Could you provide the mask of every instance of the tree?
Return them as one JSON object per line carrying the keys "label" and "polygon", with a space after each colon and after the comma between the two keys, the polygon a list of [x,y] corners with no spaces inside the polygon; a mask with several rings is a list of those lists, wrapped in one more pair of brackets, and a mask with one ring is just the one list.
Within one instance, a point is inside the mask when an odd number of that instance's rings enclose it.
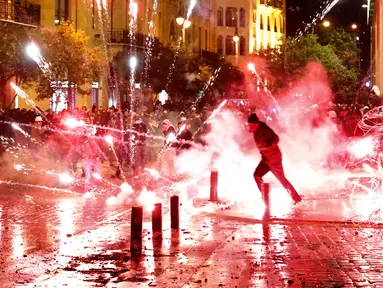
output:
{"label": "tree", "polygon": [[358,82],[359,72],[354,66],[350,65],[351,61],[350,56],[346,51],[338,54],[337,49],[342,49],[351,44],[346,41],[341,41],[335,34],[329,38],[332,41],[325,45],[320,43],[317,35],[312,34],[308,34],[297,40],[291,38],[283,39],[282,45],[277,49],[263,51],[259,54],[266,58],[267,65],[272,81],[271,89],[275,91],[287,88],[289,84],[302,77],[304,72],[304,69],[310,62],[315,61],[320,63],[326,68],[331,84],[333,92],[340,98],[346,98],[355,93]]}
{"label": "tree", "polygon": [[42,54],[45,60],[49,65],[49,75],[45,75],[39,80],[37,90],[39,99],[50,98],[54,91],[51,81],[58,83],[68,82],[68,89],[67,100],[70,107],[72,104],[73,88],[82,95],[90,94],[92,81],[98,80],[106,69],[106,60],[101,51],[98,47],[90,47],[88,44],[89,38],[85,36],[83,31],[76,31],[72,25],[68,22],[64,22],[54,28],[41,28],[41,30],[36,31],[34,39],[37,44],[40,48]]}
{"label": "tree", "polygon": [[[199,92],[205,88],[204,98],[209,102],[214,102],[214,99],[209,99],[210,90],[217,89],[221,92],[229,91],[233,83],[243,83],[244,77],[243,73],[216,53],[209,52],[205,52],[198,56],[190,54],[181,49],[177,51],[177,47],[168,45],[163,45],[155,39],[152,51],[143,49],[134,51],[134,55],[139,58],[139,64],[135,71],[136,79],[146,86],[152,88],[154,92],[159,93],[165,89],[173,102],[177,103],[178,107],[182,106],[186,107],[197,100]],[[129,81],[131,73],[127,60],[132,56],[129,46],[128,49],[119,53],[114,57],[113,61],[116,68],[118,84],[121,95],[128,94],[130,86]],[[221,68],[217,78],[207,88],[205,86],[217,68]],[[150,54],[149,68],[146,68],[145,57]]]}
{"label": "tree", "polygon": [[25,53],[25,48],[29,42],[28,31],[30,29],[35,29],[7,22],[0,22],[0,83],[4,84],[13,77],[16,77],[16,85],[24,84],[36,79],[38,74],[38,70],[33,60],[29,59]]}

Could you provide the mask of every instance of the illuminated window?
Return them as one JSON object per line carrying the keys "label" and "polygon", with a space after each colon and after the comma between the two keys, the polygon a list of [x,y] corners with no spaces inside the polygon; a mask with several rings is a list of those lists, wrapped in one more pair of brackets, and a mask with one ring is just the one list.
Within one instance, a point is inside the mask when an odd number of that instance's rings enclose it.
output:
{"label": "illuminated window", "polygon": [[270,22],[270,18],[268,15],[267,20],[267,30],[270,31],[271,31]]}
{"label": "illuminated window", "polygon": [[282,14],[280,17],[280,32],[283,33],[284,33],[284,22]]}
{"label": "illuminated window", "polygon": [[240,38],[239,49],[240,51],[239,52],[241,56],[244,56],[245,55],[246,47],[246,41],[244,36],[241,36]]}
{"label": "illuminated window", "polygon": [[277,25],[277,19],[275,16],[274,21],[274,32],[278,32]]}
{"label": "illuminated window", "polygon": [[260,18],[260,29],[263,30],[264,29],[263,20],[263,16],[261,13]]}
{"label": "illuminated window", "polygon": [[240,27],[245,27],[245,9],[241,8],[240,11]]}
{"label": "illuminated window", "polygon": [[218,36],[217,43],[217,52],[219,55],[223,55],[223,38],[222,36]]}
{"label": "illuminated window", "polygon": [[234,55],[236,54],[235,43],[233,39],[233,36],[226,36],[225,46],[226,50],[226,55]]}
{"label": "illuminated window", "polygon": [[69,7],[69,0],[55,0],[55,24],[58,25],[61,23],[59,22],[63,20],[65,21],[69,20],[69,13],[68,15]]}
{"label": "illuminated window", "polygon": [[226,10],[226,27],[237,27],[237,9],[233,7],[227,7]]}
{"label": "illuminated window", "polygon": [[217,26],[223,26],[223,8],[221,7],[219,7],[217,11]]}

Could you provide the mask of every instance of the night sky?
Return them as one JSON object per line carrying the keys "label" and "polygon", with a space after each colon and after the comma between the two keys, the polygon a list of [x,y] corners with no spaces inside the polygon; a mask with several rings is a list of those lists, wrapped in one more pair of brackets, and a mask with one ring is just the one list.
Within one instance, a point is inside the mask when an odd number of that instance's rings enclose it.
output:
{"label": "night sky", "polygon": [[[351,25],[355,23],[359,26],[357,32],[360,39],[359,46],[361,50],[361,68],[364,72],[368,70],[370,61],[370,29],[367,23],[367,9],[362,7],[363,4],[367,4],[367,0],[340,0],[323,19],[331,22],[332,27],[343,27],[345,30],[355,32],[351,30]],[[286,0],[287,11],[287,36],[294,36],[299,29],[304,30],[306,25],[305,23],[312,22],[313,16],[318,12],[324,10],[319,7],[325,3],[330,3],[326,0]],[[321,26],[322,21],[317,23]]]}
{"label": "night sky", "polygon": [[[362,30],[366,28],[367,16],[367,12],[366,8],[362,8],[362,4],[367,4],[367,0],[340,0],[338,2],[324,19],[329,20],[335,27],[342,26],[346,28],[350,27],[353,23],[359,24]],[[326,2],[326,0],[287,0],[287,32],[289,36],[294,36],[298,29],[303,29],[305,25],[304,23],[311,22],[312,18],[310,18],[318,12],[324,10],[320,8],[322,3]]]}

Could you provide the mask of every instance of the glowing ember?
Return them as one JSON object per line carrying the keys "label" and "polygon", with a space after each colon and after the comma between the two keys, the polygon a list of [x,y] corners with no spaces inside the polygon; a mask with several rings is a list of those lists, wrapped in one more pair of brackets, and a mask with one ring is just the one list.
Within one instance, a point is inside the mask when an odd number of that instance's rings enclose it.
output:
{"label": "glowing ember", "polygon": [[109,197],[106,201],[106,204],[109,205],[116,205],[118,202],[117,198],[114,196]]}
{"label": "glowing ember", "polygon": [[356,141],[349,147],[349,151],[356,157],[360,159],[372,154],[374,151],[374,146],[373,139],[370,137],[365,137],[367,138],[360,139]]}
{"label": "glowing ember", "polygon": [[66,125],[64,126],[68,127],[70,129],[75,129],[73,128],[81,127],[85,125],[84,121],[80,120],[79,122],[77,119],[73,118],[69,118],[62,122]]}
{"label": "glowing ember", "polygon": [[174,133],[170,133],[167,137],[166,139],[166,143],[171,143],[175,141],[176,139],[176,135]]}
{"label": "glowing ember", "polygon": [[59,177],[60,182],[65,183],[63,184],[68,184],[73,183],[73,179],[74,181],[73,177],[72,177],[68,174],[62,173],[64,174],[60,174]]}
{"label": "glowing ember", "polygon": [[20,171],[23,169],[23,165],[19,164],[15,164],[14,167],[15,170]]}
{"label": "glowing ember", "polygon": [[111,146],[113,146],[114,138],[110,135],[106,135],[104,138],[107,143]]}
{"label": "glowing ember", "polygon": [[93,175],[93,179],[94,178],[98,180],[101,180],[102,177],[101,176],[99,173],[93,173],[92,177]]}
{"label": "glowing ember", "polygon": [[137,19],[138,11],[138,4],[135,2],[131,1],[130,6],[130,14],[135,20]]}
{"label": "glowing ember", "polygon": [[147,170],[153,178],[158,179],[161,177],[160,173],[156,170],[155,169],[145,168],[146,172]]}
{"label": "glowing ember", "polygon": [[92,192],[87,192],[83,194],[83,198],[88,199],[95,197],[94,196]]}
{"label": "glowing ember", "polygon": [[147,210],[152,211],[154,210],[154,205],[156,202],[156,196],[153,192],[149,192],[144,188],[137,200],[138,200],[139,204],[145,207]]}
{"label": "glowing ember", "polygon": [[252,63],[248,63],[247,68],[248,66],[248,68],[251,72],[255,72],[255,65]]}

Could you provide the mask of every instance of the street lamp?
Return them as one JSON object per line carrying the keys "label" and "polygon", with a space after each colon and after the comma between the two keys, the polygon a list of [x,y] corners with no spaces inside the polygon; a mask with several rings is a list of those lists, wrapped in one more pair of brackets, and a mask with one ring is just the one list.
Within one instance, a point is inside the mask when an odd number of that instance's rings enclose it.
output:
{"label": "street lamp", "polygon": [[327,28],[331,26],[331,23],[330,22],[326,20],[326,21],[323,22],[323,26]]}
{"label": "street lamp", "polygon": [[180,11],[176,19],[177,24],[181,26],[184,22],[185,20],[181,13]]}
{"label": "street lamp", "polygon": [[183,17],[181,11],[180,11],[178,15],[179,15],[176,19],[177,24],[180,26],[182,26],[182,43],[185,47],[186,45],[186,39],[185,33],[186,35],[186,29],[188,29],[191,25],[191,21],[188,20]]}
{"label": "street lamp", "polygon": [[355,30],[359,27],[355,24],[352,24],[351,27],[354,31]]}
{"label": "street lamp", "polygon": [[238,47],[239,43],[238,28],[236,27],[235,33],[233,37],[233,41],[235,42],[235,46],[236,58],[236,64],[238,67],[238,60],[239,55],[238,51],[239,53],[238,49],[239,51]]}

